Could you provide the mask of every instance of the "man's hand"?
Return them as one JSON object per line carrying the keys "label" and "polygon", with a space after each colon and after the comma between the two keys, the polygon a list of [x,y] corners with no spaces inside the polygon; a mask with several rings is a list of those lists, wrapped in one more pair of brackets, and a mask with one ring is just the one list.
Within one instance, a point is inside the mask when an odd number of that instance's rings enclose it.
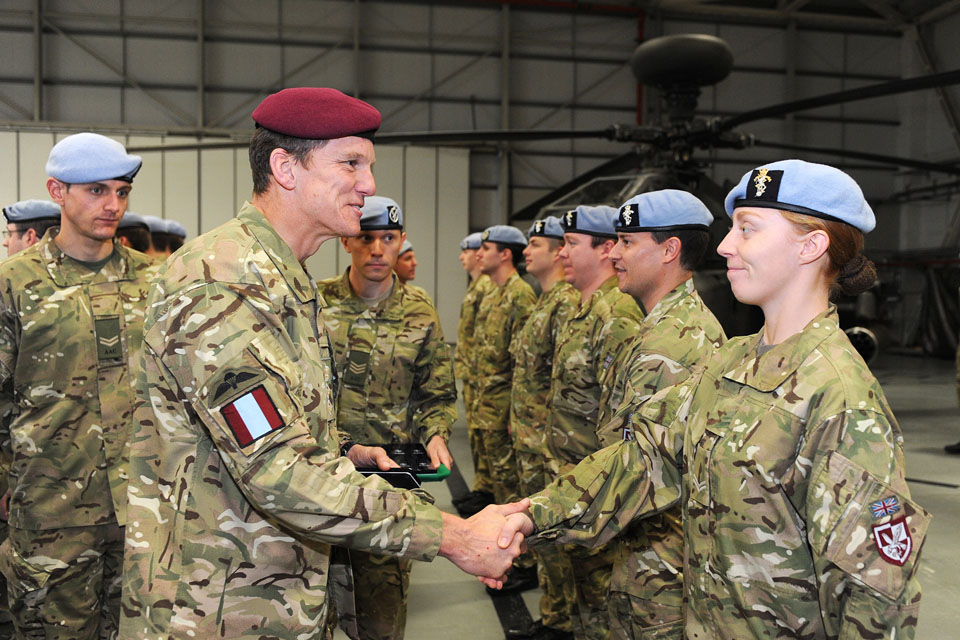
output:
{"label": "man's hand", "polygon": [[513,559],[523,551],[523,534],[517,534],[510,543],[502,547],[498,543],[502,533],[507,527],[507,516],[527,510],[530,500],[524,499],[518,502],[502,505],[489,505],[466,521],[451,514],[443,513],[443,529],[439,554],[447,558],[462,570],[477,576],[485,583],[495,588],[501,588],[506,572],[510,569]]}
{"label": "man's hand", "polygon": [[11,495],[10,489],[8,489],[3,495],[0,499],[0,520],[8,521],[9,516],[9,507]]}
{"label": "man's hand", "polygon": [[430,459],[431,466],[435,469],[441,464],[452,470],[453,466],[453,459],[448,450],[446,442],[441,436],[435,435],[430,440],[426,446],[426,451]]}
{"label": "man's hand", "polygon": [[356,467],[376,467],[381,470],[387,470],[393,468],[399,468],[399,465],[389,457],[383,447],[369,446],[354,444],[348,451],[346,457],[351,460]]}
{"label": "man's hand", "polygon": [[[525,539],[534,533],[534,524],[526,512],[516,512],[506,516],[503,527],[498,538],[498,546],[502,549],[507,549],[511,547],[518,535]],[[478,579],[486,585],[492,588],[498,589],[502,587],[502,580],[494,579],[488,577],[478,576]],[[529,505],[529,500],[525,500]]]}

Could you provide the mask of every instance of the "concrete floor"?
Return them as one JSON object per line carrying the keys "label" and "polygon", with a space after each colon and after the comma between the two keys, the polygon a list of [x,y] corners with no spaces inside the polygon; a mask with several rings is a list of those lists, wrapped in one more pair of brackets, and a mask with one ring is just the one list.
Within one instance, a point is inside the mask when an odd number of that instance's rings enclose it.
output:
{"label": "concrete floor", "polygon": [[[937,640],[960,637],[960,615],[956,606],[960,599],[960,555],[951,551],[957,543],[953,537],[960,528],[960,487],[960,456],[948,456],[942,451],[945,444],[960,441],[960,411],[957,407],[953,361],[907,356],[882,355],[872,368],[881,382],[904,433],[908,477],[913,498],[935,516],[924,547],[920,578],[923,589],[923,601],[916,640]],[[442,558],[430,563],[416,563],[412,576],[406,636],[410,640],[450,639],[493,640],[505,637],[497,609],[481,584]],[[472,475],[465,426],[462,418],[455,427],[450,449],[468,483]],[[448,483],[425,485],[435,497],[440,508],[453,511]],[[518,606],[525,604],[534,619],[538,616],[539,591],[529,591],[513,602]],[[339,629],[335,638],[342,640],[345,636]],[[502,615],[505,607],[502,600],[499,607]]]}

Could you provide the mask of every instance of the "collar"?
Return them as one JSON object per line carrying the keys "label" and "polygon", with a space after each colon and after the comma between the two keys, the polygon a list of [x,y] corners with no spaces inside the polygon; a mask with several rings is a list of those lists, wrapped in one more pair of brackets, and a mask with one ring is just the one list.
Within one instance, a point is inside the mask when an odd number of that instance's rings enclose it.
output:
{"label": "collar", "polygon": [[653,325],[658,322],[686,298],[692,295],[695,291],[693,280],[691,277],[676,287],[668,293],[649,311],[644,320],[645,324]]}
{"label": "collar", "polygon": [[746,350],[745,359],[723,374],[723,377],[763,392],[770,392],[782,385],[810,356],[829,336],[839,329],[839,321],[836,306],[831,304],[827,310],[817,316],[806,325],[803,330],[757,357],[757,348],[762,340],[763,330],[743,342]]}
{"label": "collar", "polygon": [[333,281],[333,293],[341,305],[358,314],[370,311],[374,313],[382,319],[400,321],[403,317],[402,305],[406,289],[398,280],[395,274],[391,275],[393,282],[391,293],[376,305],[372,307],[352,290],[349,280],[350,266],[342,274]]}
{"label": "collar", "polygon": [[[51,228],[37,244],[37,250],[46,266],[47,271],[56,284],[61,287],[79,285],[89,281],[89,270],[79,262],[63,252],[54,240],[59,228]],[[113,242],[113,252],[110,259],[96,275],[93,280],[99,282],[126,281],[135,279],[136,275],[133,271],[130,258],[129,251],[115,238]]]}
{"label": "collar", "polygon": [[581,303],[573,317],[578,318],[586,317],[592,310],[596,303],[613,289],[617,288],[618,279],[615,274],[601,284],[599,288],[585,301]]}
{"label": "collar", "polygon": [[271,260],[289,288],[295,293],[299,301],[303,303],[317,298],[316,287],[312,279],[297,259],[290,248],[280,236],[261,212],[249,202],[245,202],[237,216],[241,224],[245,226]]}

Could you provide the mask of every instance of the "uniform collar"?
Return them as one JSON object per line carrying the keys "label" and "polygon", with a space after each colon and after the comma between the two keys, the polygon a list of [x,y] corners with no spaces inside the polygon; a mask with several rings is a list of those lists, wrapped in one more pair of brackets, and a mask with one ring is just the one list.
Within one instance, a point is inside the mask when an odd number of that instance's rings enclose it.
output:
{"label": "uniform collar", "polygon": [[601,298],[609,293],[612,289],[617,288],[618,277],[615,274],[602,283],[598,289],[592,293],[589,298],[581,303],[574,315],[575,318],[582,318],[587,316],[592,310],[595,305]]}
{"label": "uniform collar", "polygon": [[723,377],[763,392],[770,392],[782,385],[810,356],[825,340],[839,328],[838,314],[835,305],[830,305],[827,310],[815,317],[803,330],[758,356],[757,350],[762,338],[763,330],[746,341],[747,357],[733,368],[723,374]]}
{"label": "uniform collar", "polygon": [[645,324],[652,325],[658,322],[686,298],[692,295],[695,291],[693,278],[689,278],[668,293],[649,311],[644,320]]}
{"label": "uniform collar", "polygon": [[290,289],[295,292],[299,301],[303,303],[317,298],[316,287],[312,279],[297,259],[290,248],[261,212],[249,202],[245,202],[237,217],[242,224],[247,228],[270,258]]}
{"label": "uniform collar", "polygon": [[376,313],[380,318],[390,320],[401,320],[403,316],[402,307],[404,297],[407,292],[406,287],[397,278],[396,274],[392,274],[393,283],[390,295],[372,307],[352,290],[349,280],[350,267],[347,267],[344,273],[334,281],[334,287],[333,291],[341,305],[348,306],[355,312],[360,313],[370,310]]}
{"label": "uniform collar", "polygon": [[[82,284],[89,281],[89,269],[73,258],[64,253],[56,243],[54,239],[60,228],[56,227],[50,229],[37,244],[37,250],[43,261],[51,277],[57,285],[62,287]],[[121,245],[118,240],[113,239],[113,251],[109,260],[96,275],[95,280],[102,282],[121,281],[127,281],[135,279],[136,275],[131,264],[129,250]]]}

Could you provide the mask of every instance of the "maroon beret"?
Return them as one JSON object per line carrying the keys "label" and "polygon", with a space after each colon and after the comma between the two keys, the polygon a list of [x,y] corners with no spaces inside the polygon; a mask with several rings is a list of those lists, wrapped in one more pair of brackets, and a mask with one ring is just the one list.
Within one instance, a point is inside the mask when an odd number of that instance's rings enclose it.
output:
{"label": "maroon beret", "polygon": [[284,89],[265,98],[253,112],[252,117],[258,126],[289,136],[321,140],[353,136],[372,137],[381,124],[381,114],[375,107],[363,101],[346,95],[338,90],[330,88],[301,87]]}

